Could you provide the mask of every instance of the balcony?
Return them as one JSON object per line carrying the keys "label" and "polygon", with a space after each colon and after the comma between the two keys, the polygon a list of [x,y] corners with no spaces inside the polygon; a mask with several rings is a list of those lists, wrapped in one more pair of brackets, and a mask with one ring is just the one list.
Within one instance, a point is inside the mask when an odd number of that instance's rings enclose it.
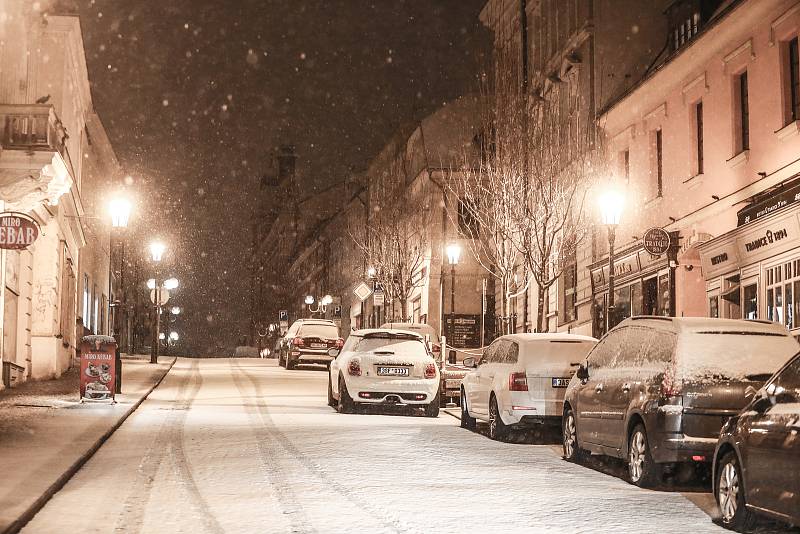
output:
{"label": "balcony", "polygon": [[57,151],[64,157],[64,148],[67,135],[61,121],[57,118],[54,109],[51,105],[0,105],[0,116],[4,125],[2,140],[2,149],[34,151]]}
{"label": "balcony", "polygon": [[35,209],[41,203],[56,204],[60,196],[68,191],[72,183],[72,166],[65,144],[68,136],[66,131],[51,105],[20,105],[0,104],[0,122],[3,126],[0,157],[0,197],[6,201],[6,209],[14,209],[24,211]]}

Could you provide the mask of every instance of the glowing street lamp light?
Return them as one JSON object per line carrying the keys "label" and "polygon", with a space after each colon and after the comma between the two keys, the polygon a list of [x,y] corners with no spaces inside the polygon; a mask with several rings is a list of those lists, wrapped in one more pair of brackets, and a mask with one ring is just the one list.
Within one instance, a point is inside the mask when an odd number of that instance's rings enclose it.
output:
{"label": "glowing street lamp light", "polygon": [[163,243],[159,242],[154,242],[149,245],[149,247],[152,261],[157,263],[161,261],[163,257],[166,247]]}
{"label": "glowing street lamp light", "polygon": [[376,277],[376,273],[377,275],[375,267],[370,266],[367,270],[367,277],[371,279]]}
{"label": "glowing street lamp light", "polygon": [[127,198],[121,197],[115,197],[110,201],[108,206],[110,215],[111,215],[112,227],[117,228],[126,228],[128,224],[129,219],[132,208],[132,204]]}
{"label": "glowing street lamp light", "polygon": [[309,305],[309,306],[314,303],[315,299],[312,295],[307,295],[305,298],[305,304]]}
{"label": "glowing street lamp light", "polygon": [[449,263],[453,266],[457,265],[459,261],[461,252],[461,247],[456,243],[450,243],[446,248],[446,252],[448,257]]}
{"label": "glowing street lamp light", "polygon": [[156,280],[151,278],[147,280],[147,288],[151,290],[155,289],[156,287]]}
{"label": "glowing street lamp light", "polygon": [[614,248],[616,228],[619,225],[624,205],[624,196],[618,190],[610,189],[601,194],[599,198],[599,204],[602,222],[606,225],[608,231],[609,253],[609,270],[608,293],[606,315],[606,333],[615,325],[612,316],[615,310],[614,279]]}
{"label": "glowing street lamp light", "polygon": [[170,310],[173,315],[180,315],[180,314],[182,311],[181,307],[175,306]]}
{"label": "glowing street lamp light", "polygon": [[170,278],[166,280],[165,280],[163,284],[163,287],[168,290],[176,289],[179,285],[179,281],[175,278]]}
{"label": "glowing street lamp light", "polygon": [[169,339],[174,342],[178,341],[179,339],[179,334],[176,332],[174,331],[169,334]]}
{"label": "glowing street lamp light", "polygon": [[331,295],[325,295],[320,301],[323,306],[326,306],[332,303],[333,301],[333,299]]}

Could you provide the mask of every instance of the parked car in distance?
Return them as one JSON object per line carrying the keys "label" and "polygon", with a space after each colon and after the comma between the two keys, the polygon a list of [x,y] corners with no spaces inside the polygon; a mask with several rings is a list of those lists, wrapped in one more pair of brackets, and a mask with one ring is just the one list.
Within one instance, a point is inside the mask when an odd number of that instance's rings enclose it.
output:
{"label": "parked car in distance", "polygon": [[489,436],[493,439],[503,439],[510,428],[522,428],[545,424],[560,426],[561,422],[564,392],[576,369],[597,342],[596,338],[564,333],[507,334],[491,342],[478,362],[470,357],[464,360],[465,366],[475,368],[464,377],[461,387],[461,427],[473,429],[478,419],[489,422]]}
{"label": "parked car in distance", "polygon": [[711,462],[721,427],[728,418],[737,414],[748,402],[748,392],[758,388],[798,350],[798,344],[785,327],[777,323],[744,320],[639,316],[627,319],[600,340],[577,371],[567,390],[564,403],[563,434],[564,457],[569,460],[579,459],[585,451],[627,459],[629,482],[643,487],[654,486],[660,481],[664,465],[680,462]]}
{"label": "parked car in distance", "polygon": [[800,525],[800,423],[800,354],[797,354],[756,393],[746,408],[723,425],[714,456],[713,473],[714,494],[720,508],[722,524],[735,530],[750,529],[756,513],[795,525]]}
{"label": "parked car in distance", "polygon": [[339,349],[343,346],[344,342],[339,333],[339,329],[333,321],[320,319],[299,319],[292,324],[282,341],[279,358],[279,365],[284,366],[288,369],[292,369],[299,364],[320,364],[329,365],[333,358],[329,353],[329,349]]}
{"label": "parked car in distance", "polygon": [[352,332],[338,355],[330,365],[328,389],[328,405],[336,407],[340,413],[354,413],[359,405],[373,405],[414,406],[424,408],[426,416],[437,417],[439,413],[439,369],[426,347],[424,337],[413,332],[389,329],[366,329]]}

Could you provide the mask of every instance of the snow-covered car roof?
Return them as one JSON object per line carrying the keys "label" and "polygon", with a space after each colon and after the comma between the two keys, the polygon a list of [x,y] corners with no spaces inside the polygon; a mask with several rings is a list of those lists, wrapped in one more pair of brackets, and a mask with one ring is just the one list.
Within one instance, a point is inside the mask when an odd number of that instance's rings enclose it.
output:
{"label": "snow-covered car roof", "polygon": [[636,316],[624,320],[617,327],[636,325],[651,326],[678,333],[683,332],[687,333],[708,331],[753,332],[768,332],[789,335],[789,331],[782,324],[760,320],[751,320],[693,317]]}
{"label": "snow-covered car roof", "polygon": [[515,334],[508,334],[497,338],[514,341],[520,344],[524,344],[536,342],[569,341],[577,342],[584,341],[596,343],[598,340],[590,336],[566,333],[519,333]]}
{"label": "snow-covered car roof", "polygon": [[363,337],[375,334],[383,333],[389,335],[398,333],[409,334],[420,339],[424,339],[423,336],[416,332],[405,330],[398,329],[380,328],[373,329],[363,329],[354,331],[351,335],[361,336]]}
{"label": "snow-covered car roof", "polygon": [[439,337],[437,331],[431,325],[424,323],[417,323],[405,322],[403,323],[397,322],[385,323],[379,327],[383,329],[400,330],[406,330],[414,332],[421,332],[431,336],[431,340],[438,343]]}

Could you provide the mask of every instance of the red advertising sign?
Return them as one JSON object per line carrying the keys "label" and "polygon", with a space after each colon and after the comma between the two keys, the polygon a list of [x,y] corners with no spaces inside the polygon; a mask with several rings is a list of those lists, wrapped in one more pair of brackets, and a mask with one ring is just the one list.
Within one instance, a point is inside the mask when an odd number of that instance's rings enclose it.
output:
{"label": "red advertising sign", "polygon": [[38,237],[39,233],[39,228],[37,223],[29,217],[23,214],[10,212],[0,213],[0,249],[14,249],[18,250],[25,249],[33,244]]}
{"label": "red advertising sign", "polygon": [[116,376],[115,354],[116,350],[116,344],[113,338],[106,336],[87,336],[82,339],[81,346],[80,395],[82,400],[114,400],[114,396]]}

